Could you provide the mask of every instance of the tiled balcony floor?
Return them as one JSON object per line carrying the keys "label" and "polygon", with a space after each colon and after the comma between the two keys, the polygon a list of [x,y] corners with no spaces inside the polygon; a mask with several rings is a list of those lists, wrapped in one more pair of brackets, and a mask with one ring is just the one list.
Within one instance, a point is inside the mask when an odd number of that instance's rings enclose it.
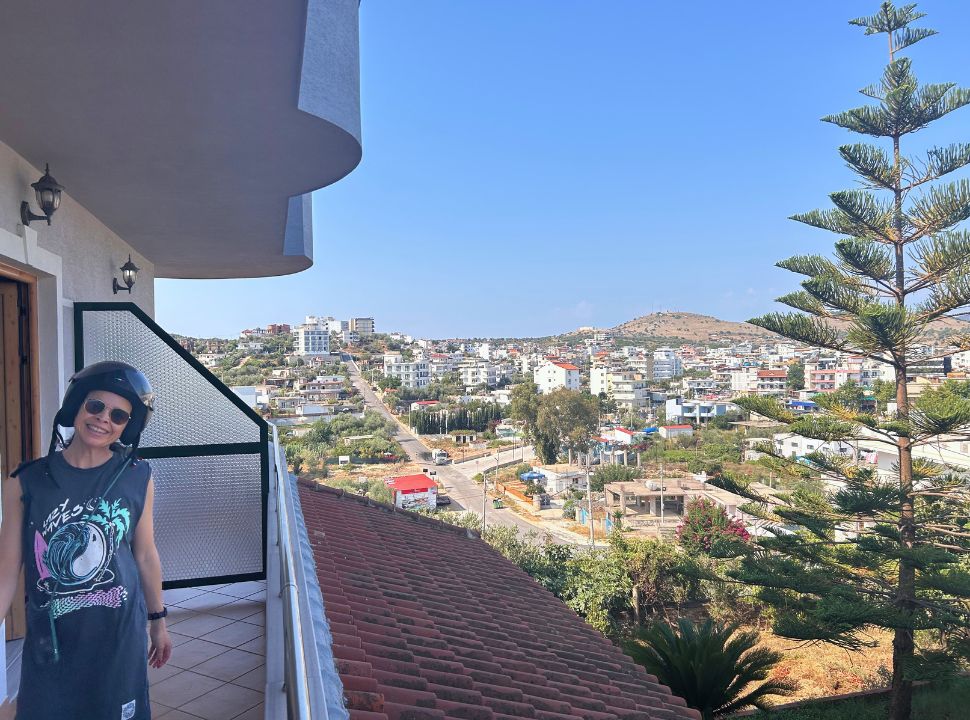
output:
{"label": "tiled balcony floor", "polygon": [[161,669],[149,669],[152,718],[170,720],[262,720],[264,713],[265,673],[265,581],[164,591],[165,602],[169,610],[168,626],[174,645],[171,661]]}
{"label": "tiled balcony floor", "polygon": [[[265,676],[265,581],[164,591],[165,604],[169,609],[168,626],[174,645],[171,661],[160,670],[149,668],[150,692],[153,719],[180,720],[262,720],[264,716]],[[14,691],[19,683],[22,640],[7,642],[7,684]]]}

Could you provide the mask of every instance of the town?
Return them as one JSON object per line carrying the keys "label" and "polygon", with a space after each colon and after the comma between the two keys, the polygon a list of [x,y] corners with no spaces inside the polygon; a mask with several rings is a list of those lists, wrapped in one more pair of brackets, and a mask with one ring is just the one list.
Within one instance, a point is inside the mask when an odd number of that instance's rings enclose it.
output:
{"label": "town", "polygon": [[939,0],[749,4],[727,10],[712,3],[289,0],[188,3],[53,3],[5,3],[0,42],[0,420],[0,597],[6,641],[0,648],[0,718],[118,718],[125,720],[965,720],[970,699],[970,231],[970,148],[958,124],[970,104],[964,36],[970,5]]}
{"label": "town", "polygon": [[[342,320],[308,315],[303,322],[242,330],[236,340],[183,338],[180,342],[248,404],[285,430],[289,459],[296,472],[412,509],[449,512],[505,507],[513,512],[487,514],[490,522],[554,535],[560,542],[596,543],[618,526],[639,536],[674,538],[693,507],[709,504],[749,534],[763,533],[764,519],[744,511],[748,499],[707,482],[727,466],[752,480],[752,488],[769,496],[787,489],[783,473],[774,473],[763,446],[767,442],[776,454],[803,462],[814,452],[833,453],[890,477],[896,453],[877,440],[823,442],[785,431],[781,424],[737,406],[732,400],[744,396],[772,397],[795,416],[819,413],[818,396],[834,396],[862,411],[889,417],[895,412],[895,383],[890,366],[856,355],[778,341],[750,326],[723,322],[701,342],[661,345],[637,343],[636,336],[588,327],[552,339],[513,341],[415,338],[402,332],[378,333],[372,316]],[[907,378],[910,398],[967,382],[970,353],[946,342],[962,329],[954,322],[928,343],[914,347]],[[560,440],[583,428],[589,432],[580,445],[564,443],[536,451],[537,418],[521,410],[559,391],[591,397],[590,415],[572,418],[576,426],[560,429]],[[943,439],[919,452],[926,460],[959,465],[969,454],[966,439]],[[663,313],[639,322],[662,321],[674,326],[719,321],[683,313]],[[336,426],[345,429],[323,447],[318,439]],[[753,336],[732,343],[739,331]],[[409,490],[397,492],[399,479]]]}

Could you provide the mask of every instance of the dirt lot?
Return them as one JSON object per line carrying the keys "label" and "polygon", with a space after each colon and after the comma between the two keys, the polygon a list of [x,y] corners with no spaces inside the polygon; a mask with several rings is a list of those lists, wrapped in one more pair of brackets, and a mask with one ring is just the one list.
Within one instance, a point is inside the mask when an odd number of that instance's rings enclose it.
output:
{"label": "dirt lot", "polygon": [[761,632],[761,644],[784,653],[784,658],[774,669],[772,677],[795,679],[800,685],[792,700],[847,693],[888,685],[887,669],[891,667],[892,646],[890,632],[873,630],[870,635],[871,639],[878,642],[877,647],[853,653],[825,644],[799,646],[797,642],[776,636],[769,632]]}

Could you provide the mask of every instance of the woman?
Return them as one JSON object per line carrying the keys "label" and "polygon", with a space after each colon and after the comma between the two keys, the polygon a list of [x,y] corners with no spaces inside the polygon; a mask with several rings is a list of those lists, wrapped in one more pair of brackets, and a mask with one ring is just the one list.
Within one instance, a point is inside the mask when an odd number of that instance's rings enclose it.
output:
{"label": "woman", "polygon": [[[164,666],[171,654],[171,642],[165,625],[160,563],[152,532],[153,483],[148,463],[133,456],[141,434],[153,411],[154,394],[143,373],[120,362],[103,362],[89,366],[72,377],[55,422],[48,455],[18,468],[3,484],[0,536],[0,612],[6,616],[15,592],[20,568],[24,567],[27,602],[27,624],[16,718],[35,719],[150,720],[147,668]],[[58,427],[74,427],[73,435],[65,443]],[[150,649],[144,629],[149,622]]]}

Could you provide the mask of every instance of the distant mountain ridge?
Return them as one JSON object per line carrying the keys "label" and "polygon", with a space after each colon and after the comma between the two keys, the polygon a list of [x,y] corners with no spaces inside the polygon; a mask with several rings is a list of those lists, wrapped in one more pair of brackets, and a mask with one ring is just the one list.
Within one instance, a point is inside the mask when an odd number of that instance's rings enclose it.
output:
{"label": "distant mountain ridge", "polygon": [[623,323],[611,329],[613,335],[628,337],[632,336],[661,338],[699,343],[728,342],[777,342],[782,340],[779,336],[745,322],[735,322],[722,320],[709,316],[686,312],[666,311],[646,315]]}
{"label": "distant mountain ridge", "polygon": [[[609,330],[614,336],[629,338],[651,338],[670,344],[677,342],[706,344],[715,343],[735,343],[739,342],[768,343],[786,342],[785,338],[748,323],[727,321],[710,316],[687,312],[663,311],[642,316],[623,323]],[[925,335],[926,341],[942,340],[951,335],[970,333],[970,323],[967,319],[943,318],[931,324]],[[568,334],[573,335],[589,332],[588,327]]]}

